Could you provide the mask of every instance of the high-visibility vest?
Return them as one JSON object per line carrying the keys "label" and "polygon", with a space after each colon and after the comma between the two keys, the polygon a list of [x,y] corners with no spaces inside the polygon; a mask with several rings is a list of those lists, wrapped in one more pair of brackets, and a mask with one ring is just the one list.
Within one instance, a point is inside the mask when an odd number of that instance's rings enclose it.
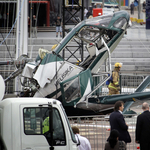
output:
{"label": "high-visibility vest", "polygon": [[43,134],[49,131],[49,117],[48,117],[44,120],[43,125]]}

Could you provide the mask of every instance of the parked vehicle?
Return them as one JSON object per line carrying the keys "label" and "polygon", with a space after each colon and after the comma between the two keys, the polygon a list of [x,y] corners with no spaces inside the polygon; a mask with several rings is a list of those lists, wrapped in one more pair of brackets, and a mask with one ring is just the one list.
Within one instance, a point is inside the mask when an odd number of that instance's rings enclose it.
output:
{"label": "parked vehicle", "polygon": [[0,149],[5,150],[46,150],[50,149],[59,150],[78,150],[75,138],[62,105],[59,101],[54,99],[40,98],[8,98],[0,101]]}

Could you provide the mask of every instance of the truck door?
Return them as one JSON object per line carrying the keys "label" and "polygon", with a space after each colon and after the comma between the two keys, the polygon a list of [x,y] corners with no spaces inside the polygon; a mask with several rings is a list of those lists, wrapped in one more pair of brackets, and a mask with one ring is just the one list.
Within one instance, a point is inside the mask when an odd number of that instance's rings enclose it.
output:
{"label": "truck door", "polygon": [[[21,136],[22,146],[22,150],[49,150],[52,145],[55,150],[69,150],[67,146],[65,130],[61,116],[58,109],[56,108],[52,108],[50,111],[49,107],[45,105],[41,107],[33,107],[26,105],[21,105],[20,109],[21,119]],[[48,127],[51,126],[51,129]],[[52,123],[50,122],[51,120],[52,122]],[[49,115],[52,114],[51,116]],[[52,132],[49,131],[51,130]]]}

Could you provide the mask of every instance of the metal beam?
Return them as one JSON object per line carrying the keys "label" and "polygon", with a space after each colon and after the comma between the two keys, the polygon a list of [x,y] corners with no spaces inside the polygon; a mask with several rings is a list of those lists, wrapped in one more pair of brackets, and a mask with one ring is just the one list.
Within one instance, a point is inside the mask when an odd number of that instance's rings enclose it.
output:
{"label": "metal beam", "polygon": [[[17,3],[17,19],[16,36],[16,60],[23,54],[27,55],[28,49],[28,10],[27,12],[28,8],[28,1],[26,0],[18,0]],[[19,77],[17,77],[15,81],[15,91],[19,91],[20,87],[21,86],[19,81]]]}

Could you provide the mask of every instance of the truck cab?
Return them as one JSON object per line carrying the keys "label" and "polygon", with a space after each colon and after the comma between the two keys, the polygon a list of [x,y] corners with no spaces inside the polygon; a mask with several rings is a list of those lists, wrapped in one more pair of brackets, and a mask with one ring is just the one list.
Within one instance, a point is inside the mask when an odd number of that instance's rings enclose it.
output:
{"label": "truck cab", "polygon": [[63,107],[60,102],[54,99],[42,98],[32,98],[8,98],[0,101],[0,136],[2,148],[0,149],[15,150],[47,150],[51,149],[58,150],[77,150],[76,141],[68,120]]}

